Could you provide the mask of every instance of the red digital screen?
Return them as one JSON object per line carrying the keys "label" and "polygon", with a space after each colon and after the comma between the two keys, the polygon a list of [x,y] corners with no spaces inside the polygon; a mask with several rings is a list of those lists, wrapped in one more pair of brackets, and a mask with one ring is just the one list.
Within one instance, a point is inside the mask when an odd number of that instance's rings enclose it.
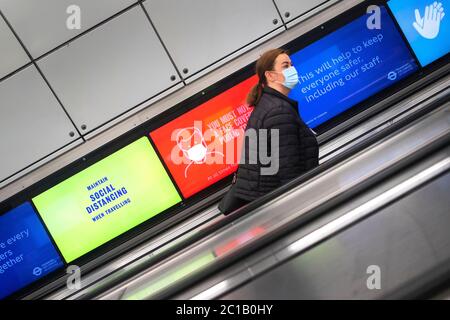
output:
{"label": "red digital screen", "polygon": [[210,186],[236,171],[240,157],[245,128],[253,108],[246,103],[246,98],[251,89],[258,81],[256,75],[211,99],[163,126],[150,133],[150,135],[169,170],[185,198],[189,197]]}

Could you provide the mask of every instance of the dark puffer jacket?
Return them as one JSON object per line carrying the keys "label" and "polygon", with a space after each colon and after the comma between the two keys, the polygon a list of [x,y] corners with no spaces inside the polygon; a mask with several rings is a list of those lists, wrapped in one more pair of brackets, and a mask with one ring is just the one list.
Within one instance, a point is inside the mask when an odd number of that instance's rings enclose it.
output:
{"label": "dark puffer jacket", "polygon": [[[279,129],[279,169],[277,173],[273,175],[261,175],[261,168],[271,166],[262,164],[258,157],[257,164],[251,164],[249,160],[249,156],[251,152],[257,152],[254,148],[260,144],[252,143],[248,138],[244,146],[244,156],[242,159],[237,172],[235,188],[235,196],[244,200],[252,201],[273,190],[315,167],[318,165],[318,144],[314,134],[306,125],[300,117],[298,111],[298,103],[274,89],[268,87],[263,89],[263,93],[260,100],[254,109],[249,119],[246,130],[251,129],[268,129]],[[268,138],[268,148],[270,153],[270,133]]]}

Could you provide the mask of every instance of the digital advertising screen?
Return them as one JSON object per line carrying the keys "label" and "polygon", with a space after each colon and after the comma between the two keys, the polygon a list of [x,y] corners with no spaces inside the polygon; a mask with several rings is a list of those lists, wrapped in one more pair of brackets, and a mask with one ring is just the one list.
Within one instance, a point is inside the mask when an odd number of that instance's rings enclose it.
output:
{"label": "digital advertising screen", "polygon": [[4,214],[0,215],[0,300],[27,286],[63,266],[63,262],[40,221],[35,211],[30,203],[25,203],[20,206]]}
{"label": "digital advertising screen", "polygon": [[450,0],[442,0],[438,1],[426,0],[391,0],[387,3],[390,8],[408,41],[415,53],[422,66],[425,66],[444,56],[450,52]]}
{"label": "digital advertising screen", "polygon": [[314,128],[333,118],[352,107],[409,75],[418,69],[416,62],[385,6],[380,6],[380,29],[368,28],[368,20],[369,14],[362,16],[304,48],[292,54],[291,59],[299,74],[300,84],[288,95],[299,102],[299,111],[303,120],[310,128]]}
{"label": "digital advertising screen", "polygon": [[258,81],[257,76],[255,75],[224,92],[150,133],[152,139],[165,163],[185,198],[188,198],[236,171],[239,161],[246,125],[253,109],[246,104],[246,98],[251,89]]}
{"label": "digital advertising screen", "polygon": [[39,195],[32,200],[67,263],[78,258],[167,209],[180,202],[181,198],[149,141],[148,137],[143,137]]}

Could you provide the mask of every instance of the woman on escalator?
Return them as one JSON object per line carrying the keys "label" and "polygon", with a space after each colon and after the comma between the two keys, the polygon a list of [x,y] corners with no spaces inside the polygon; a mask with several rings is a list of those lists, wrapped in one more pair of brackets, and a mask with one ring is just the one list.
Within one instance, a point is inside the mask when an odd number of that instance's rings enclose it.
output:
{"label": "woman on escalator", "polygon": [[[287,51],[282,49],[274,49],[264,53],[258,60],[256,64],[256,73],[259,79],[258,84],[252,89],[248,95],[247,101],[254,109],[247,124],[246,131],[242,153],[243,157],[233,179],[232,187],[219,205],[219,209],[223,214],[227,214],[277,188],[317,166],[318,162],[318,144],[314,134],[306,125],[298,113],[298,103],[288,97],[289,93],[299,82],[298,74],[292,63]],[[261,156],[267,160],[267,155],[273,163],[268,164],[261,160]],[[261,147],[261,141],[267,144],[267,147]],[[274,144],[278,136],[278,143]],[[257,134],[249,134],[250,131]]]}

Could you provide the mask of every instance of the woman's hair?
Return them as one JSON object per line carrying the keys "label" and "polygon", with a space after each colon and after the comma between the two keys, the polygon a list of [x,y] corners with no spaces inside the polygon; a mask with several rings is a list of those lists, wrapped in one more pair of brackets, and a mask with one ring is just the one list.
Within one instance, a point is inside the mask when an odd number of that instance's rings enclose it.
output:
{"label": "woman's hair", "polygon": [[262,95],[262,91],[263,87],[267,85],[267,80],[265,74],[266,71],[272,71],[274,67],[276,58],[282,54],[288,54],[287,50],[280,48],[276,49],[273,49],[266,52],[260,57],[256,63],[256,73],[259,79],[258,84],[253,87],[249,93],[247,97],[247,103],[252,106],[256,106],[260,99]]}

